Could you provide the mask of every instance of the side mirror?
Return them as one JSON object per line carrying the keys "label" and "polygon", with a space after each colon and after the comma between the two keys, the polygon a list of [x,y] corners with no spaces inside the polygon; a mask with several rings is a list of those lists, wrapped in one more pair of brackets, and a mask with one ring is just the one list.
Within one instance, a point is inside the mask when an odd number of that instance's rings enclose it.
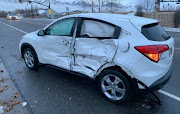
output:
{"label": "side mirror", "polygon": [[38,36],[44,36],[44,30],[39,30],[38,32]]}

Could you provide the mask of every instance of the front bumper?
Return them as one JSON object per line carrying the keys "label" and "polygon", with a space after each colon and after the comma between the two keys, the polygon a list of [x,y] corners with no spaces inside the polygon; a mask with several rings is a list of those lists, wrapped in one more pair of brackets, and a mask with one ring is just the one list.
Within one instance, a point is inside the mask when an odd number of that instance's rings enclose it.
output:
{"label": "front bumper", "polygon": [[[162,88],[164,85],[168,83],[172,74],[173,70],[173,64],[172,64],[168,72],[160,79],[155,82],[149,87],[148,88],[152,91],[158,90]],[[147,90],[145,89],[139,89],[138,84],[138,83],[142,85],[142,86],[146,86],[147,87],[143,82],[139,83],[139,80],[138,80],[134,78],[133,80],[132,78],[132,83],[133,89],[135,94],[142,93],[143,93]]]}

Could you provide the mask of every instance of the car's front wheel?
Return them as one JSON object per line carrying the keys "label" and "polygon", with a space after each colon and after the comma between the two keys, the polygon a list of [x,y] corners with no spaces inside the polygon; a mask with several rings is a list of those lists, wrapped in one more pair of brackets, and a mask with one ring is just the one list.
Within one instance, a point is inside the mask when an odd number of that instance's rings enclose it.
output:
{"label": "car's front wheel", "polygon": [[26,48],[23,53],[24,60],[27,66],[30,70],[37,70],[38,66],[38,58],[36,54],[32,49],[28,48]]}
{"label": "car's front wheel", "polygon": [[128,100],[131,96],[131,88],[130,84],[128,80],[123,74],[118,71],[114,69],[109,69],[104,71],[100,74],[100,76],[98,82],[99,87],[104,96],[110,101],[116,103],[121,103]]}

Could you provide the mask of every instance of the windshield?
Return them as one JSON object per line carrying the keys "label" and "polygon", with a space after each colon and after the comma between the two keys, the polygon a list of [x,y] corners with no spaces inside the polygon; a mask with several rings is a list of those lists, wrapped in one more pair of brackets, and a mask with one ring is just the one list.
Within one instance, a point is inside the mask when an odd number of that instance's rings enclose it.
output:
{"label": "windshield", "polygon": [[164,41],[169,39],[170,37],[164,29],[164,28],[157,23],[153,24],[151,24],[143,26],[142,29],[142,34],[148,39],[154,41]]}
{"label": "windshield", "polygon": [[9,14],[9,16],[16,16],[13,14]]}

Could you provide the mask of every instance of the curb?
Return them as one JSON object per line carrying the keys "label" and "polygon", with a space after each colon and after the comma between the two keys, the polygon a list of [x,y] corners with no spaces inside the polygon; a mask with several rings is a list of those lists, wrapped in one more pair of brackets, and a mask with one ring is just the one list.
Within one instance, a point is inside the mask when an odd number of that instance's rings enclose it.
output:
{"label": "curb", "polygon": [[11,79],[2,62],[0,58],[0,114],[29,114],[29,113],[26,107],[27,103],[25,102],[23,103],[22,99],[18,92],[18,91],[15,86],[11,80]]}

